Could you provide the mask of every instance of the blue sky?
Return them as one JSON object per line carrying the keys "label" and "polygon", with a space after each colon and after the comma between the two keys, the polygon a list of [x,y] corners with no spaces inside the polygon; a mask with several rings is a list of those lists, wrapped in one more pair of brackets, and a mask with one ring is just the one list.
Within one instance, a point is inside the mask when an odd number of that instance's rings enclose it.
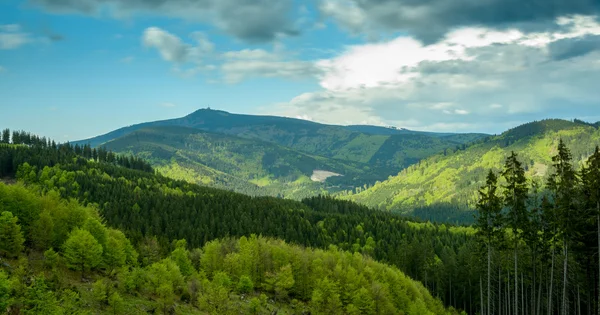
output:
{"label": "blue sky", "polygon": [[[371,123],[425,130],[500,132],[519,123],[550,117],[600,120],[600,96],[595,87],[600,71],[600,29],[596,7],[591,0],[589,10],[579,12],[564,2],[552,14],[540,7],[535,28],[522,28],[528,23],[512,16],[503,25],[496,25],[498,18],[485,20],[467,14],[463,0],[452,0],[460,10],[446,4],[447,14],[459,17],[443,19],[433,13],[438,1],[430,1],[431,9],[419,18],[403,15],[413,2],[405,0],[319,0],[303,1],[281,0],[248,0],[244,6],[233,0],[173,0],[169,2],[146,0],[40,0],[22,1],[4,0],[0,6],[0,128],[23,129],[62,141],[86,138],[139,122],[179,117],[206,106],[238,113],[281,115],[337,124]],[[506,5],[500,0],[494,0],[493,4]]]}

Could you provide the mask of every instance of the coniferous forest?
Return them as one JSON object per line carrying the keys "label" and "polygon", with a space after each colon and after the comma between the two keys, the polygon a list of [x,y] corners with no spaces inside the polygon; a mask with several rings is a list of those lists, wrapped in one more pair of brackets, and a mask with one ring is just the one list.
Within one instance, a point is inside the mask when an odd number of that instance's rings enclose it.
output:
{"label": "coniferous forest", "polygon": [[121,314],[153,313],[298,314],[440,314],[451,313],[482,314],[592,314],[598,312],[600,220],[600,152],[598,147],[579,170],[574,164],[568,145],[561,140],[552,159],[553,165],[545,181],[527,179],[524,165],[517,153],[510,154],[500,172],[490,170],[478,196],[473,227],[424,222],[326,196],[313,197],[298,201],[269,197],[253,197],[164,177],[140,158],[115,154],[104,149],[57,143],[23,132],[3,131],[0,147],[0,176],[10,185],[0,184],[0,254],[2,261],[0,276],[0,309],[9,313],[56,314],[104,313]]}

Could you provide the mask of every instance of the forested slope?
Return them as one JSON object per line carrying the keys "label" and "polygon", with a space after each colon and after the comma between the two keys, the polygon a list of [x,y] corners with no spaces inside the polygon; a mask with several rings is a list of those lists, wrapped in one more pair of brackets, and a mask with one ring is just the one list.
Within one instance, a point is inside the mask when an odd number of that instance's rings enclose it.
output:
{"label": "forested slope", "polygon": [[121,231],[106,226],[96,208],[92,206],[83,206],[74,201],[61,200],[57,191],[53,189],[42,195],[20,185],[8,186],[0,184],[0,312],[15,314],[144,314],[151,313],[174,314],[268,314],[275,312],[286,314],[301,314],[309,311],[314,314],[449,314],[440,301],[433,298],[421,284],[412,280],[395,268],[376,262],[365,256],[337,250],[313,250],[287,244],[283,241],[254,236],[210,241],[201,248],[189,249],[184,238],[173,243],[168,254],[161,254],[157,244],[150,242],[139,246],[137,251]]}
{"label": "forested slope", "polygon": [[[371,167],[367,164],[310,155],[275,144],[258,140],[208,132],[193,128],[172,126],[143,128],[127,135],[110,141],[104,145],[107,149],[120,153],[126,153],[141,157],[150,162],[160,172],[173,178],[185,180],[209,186],[227,189],[251,195],[261,195],[282,196],[298,199],[329,191],[334,192],[368,183],[372,184],[388,175],[390,168],[379,168]],[[322,182],[310,180],[314,172],[320,170],[327,171],[342,175],[332,184],[329,179]]]}
{"label": "forested slope", "polygon": [[16,174],[19,179],[42,191],[58,191],[63,199],[76,198],[86,205],[95,204],[108,225],[123,230],[135,246],[147,248],[151,244],[159,245],[157,251],[167,255],[173,240],[185,238],[190,247],[199,247],[214,239],[247,236],[254,234],[277,238],[301,245],[325,249],[332,245],[353,253],[366,254],[380,261],[396,266],[411,277],[420,281],[446,304],[470,311],[478,307],[477,284],[479,272],[475,267],[478,257],[469,249],[473,247],[472,229],[414,222],[386,212],[377,212],[350,202],[321,197],[307,199],[302,202],[268,197],[253,197],[171,179],[153,173],[130,169],[100,160],[68,154],[44,167],[37,155],[54,155],[61,150],[72,152],[70,146],[44,149],[29,146],[6,145],[0,148],[0,156],[9,157],[2,160],[3,165],[20,165]]}
{"label": "forested slope", "polygon": [[397,175],[368,189],[344,193],[344,198],[375,208],[399,211],[407,213],[414,213],[415,208],[426,206],[434,212],[436,207],[451,211],[455,209],[474,209],[477,189],[483,185],[488,169],[499,170],[512,150],[518,153],[524,163],[527,177],[542,181],[547,175],[547,171],[559,140],[563,139],[575,158],[576,165],[591,155],[594,146],[600,143],[600,132],[596,127],[580,122],[573,122],[561,120],[544,120],[523,125],[512,129],[500,135],[484,139],[464,150],[449,150],[424,160],[404,170]]}

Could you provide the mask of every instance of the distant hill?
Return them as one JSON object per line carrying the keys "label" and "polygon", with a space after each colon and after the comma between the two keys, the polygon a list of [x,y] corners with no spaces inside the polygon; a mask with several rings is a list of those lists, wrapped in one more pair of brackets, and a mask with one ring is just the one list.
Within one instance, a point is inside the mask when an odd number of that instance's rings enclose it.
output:
{"label": "distant hill", "polygon": [[[158,126],[176,126],[187,127],[251,139],[256,139],[277,144],[307,153],[328,157],[366,163],[380,150],[389,151],[388,146],[404,149],[395,142],[406,137],[428,137],[440,139],[436,142],[429,142],[424,146],[416,149],[423,149],[425,153],[420,154],[406,153],[421,158],[427,157],[432,149],[438,151],[485,137],[485,134],[443,134],[393,129],[374,126],[348,126],[326,125],[304,120],[282,117],[234,114],[219,110],[201,109],[182,118],[144,123],[121,128],[109,133],[89,139],[74,142],[81,144],[88,143],[95,147],[142,128]],[[391,163],[400,168],[410,165],[400,161]],[[412,150],[415,146],[409,146],[405,150]],[[386,131],[395,131],[391,133],[385,134]]]}
{"label": "distant hill", "polygon": [[397,175],[368,189],[359,189],[352,194],[342,197],[373,207],[410,213],[416,208],[424,206],[439,205],[467,208],[473,204],[477,189],[483,185],[486,173],[490,169],[499,170],[504,164],[505,158],[513,151],[518,153],[520,159],[525,165],[529,177],[543,181],[551,164],[551,157],[555,152],[559,139],[563,139],[572,151],[575,160],[579,162],[587,158],[592,152],[596,145],[600,145],[600,131],[591,124],[554,119],[528,123],[509,130],[500,135],[481,139],[475,144],[467,147],[463,150],[449,150],[426,159],[404,170]]}
{"label": "distant hill", "polygon": [[[467,143],[487,136],[483,134],[442,134],[372,126],[346,126],[326,125],[304,120],[281,117],[232,114],[225,111],[202,109],[182,118],[144,123],[125,127],[97,137],[75,142],[77,144],[89,144],[94,147],[106,145],[117,152],[131,152],[151,159],[161,171],[173,176],[220,187],[264,194],[274,180],[288,183],[300,180],[305,189],[308,185],[313,193],[321,191],[322,187],[310,181],[312,167],[328,166],[324,170],[345,175],[326,180],[331,189],[348,189],[350,185],[361,186],[383,180],[422,159],[445,150],[463,146]],[[286,160],[286,167],[274,164],[264,169],[262,151],[278,152],[277,159]],[[220,156],[211,157],[207,152],[200,152],[202,145],[192,143],[199,140]],[[151,132],[152,128],[171,127],[168,131],[168,139],[159,137],[159,132]],[[228,138],[226,147],[217,148],[208,144]],[[188,136],[198,134],[197,130],[213,134],[202,138]],[[144,135],[143,148],[131,137]],[[258,154],[252,154],[250,147],[257,147]],[[234,154],[236,159],[220,160]],[[263,159],[268,162],[271,157],[268,153]],[[230,149],[241,152],[225,152]],[[250,187],[245,181],[250,181]],[[287,176],[295,172],[294,176]]]}
{"label": "distant hill", "polygon": [[[222,134],[213,133],[187,127],[169,126],[157,126],[143,128],[105,143],[106,148],[116,152],[135,154],[151,162],[153,166],[162,173],[171,177],[237,191],[251,195],[264,195],[283,196],[299,198],[317,194],[327,189],[336,190],[352,188],[385,177],[389,170],[372,168],[366,164],[310,155],[272,143]],[[338,174],[335,185],[328,182],[327,177]]]}

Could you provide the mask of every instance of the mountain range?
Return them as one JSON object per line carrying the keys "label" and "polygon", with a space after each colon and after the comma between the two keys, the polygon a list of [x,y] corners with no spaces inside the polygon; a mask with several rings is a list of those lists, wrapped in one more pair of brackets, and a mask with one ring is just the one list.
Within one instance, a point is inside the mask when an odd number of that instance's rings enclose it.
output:
{"label": "mountain range", "polygon": [[268,195],[301,198],[325,192],[336,192],[374,184],[427,157],[445,150],[463,147],[468,143],[488,136],[484,134],[461,134],[424,132],[386,127],[362,125],[347,126],[327,125],[304,120],[273,116],[240,115],[212,109],[201,109],[181,118],[144,123],[125,127],[94,138],[75,142],[75,144],[89,144],[94,147],[102,146],[119,153],[135,154],[148,160],[161,172],[172,177],[254,195]]}

